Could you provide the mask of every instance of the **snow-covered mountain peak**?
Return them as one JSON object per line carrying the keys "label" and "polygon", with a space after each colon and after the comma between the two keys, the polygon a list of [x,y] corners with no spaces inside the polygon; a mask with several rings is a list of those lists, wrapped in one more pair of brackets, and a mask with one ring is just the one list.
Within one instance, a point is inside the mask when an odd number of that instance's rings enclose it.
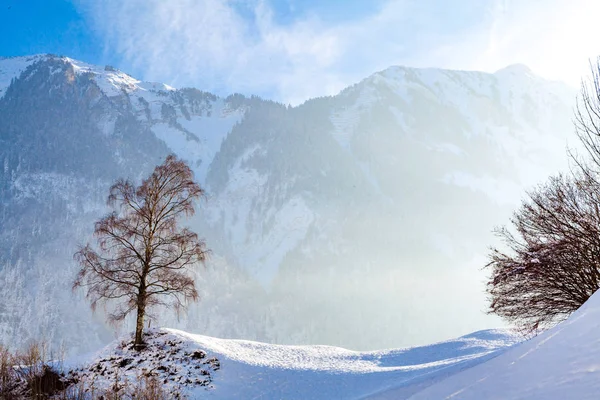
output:
{"label": "snow-covered mountain peak", "polygon": [[[392,66],[373,74],[342,92],[347,93],[364,86],[382,87],[383,84],[391,88],[425,86],[439,93],[450,88],[449,84],[456,86],[462,86],[469,90],[479,90],[486,86],[495,85],[501,88],[523,92],[528,90],[533,86],[543,88],[550,91],[559,91],[562,96],[566,90],[570,92],[574,89],[562,82],[549,80],[537,75],[527,66],[523,64],[512,64],[493,73],[470,70],[431,68],[418,68],[403,66]],[[519,88],[517,84],[525,84],[524,88]],[[510,83],[510,87],[504,88],[506,83]],[[454,92],[449,92],[454,95]]]}
{"label": "snow-covered mountain peak", "polygon": [[66,57],[64,60],[73,66],[76,73],[89,73],[93,74],[96,81],[103,92],[108,96],[118,96],[124,92],[129,94],[135,92],[172,92],[177,89],[163,83],[151,82],[143,82],[109,65],[102,67]]}
{"label": "snow-covered mountain peak", "polygon": [[0,98],[2,98],[6,91],[12,80],[18,78],[26,68],[34,63],[48,58],[50,55],[41,54],[36,55],[15,57],[0,57]]}
{"label": "snow-covered mountain peak", "polygon": [[119,119],[124,117],[124,113],[132,113],[139,123],[148,128],[174,152],[194,165],[199,179],[203,181],[211,161],[221,144],[235,123],[239,122],[245,112],[243,104],[234,104],[213,94],[190,88],[179,90],[163,83],[142,81],[109,65],[99,66],[67,57],[44,54],[0,59],[0,99],[13,81],[23,78],[23,73],[32,65],[38,63],[34,69],[29,71],[27,78],[38,70],[49,69],[50,76],[62,70],[66,80],[72,82],[78,76],[81,80],[90,82],[99,89],[87,93],[98,101],[104,96],[103,104],[117,110],[116,114],[105,109],[99,121],[99,129],[107,135],[111,135]]}
{"label": "snow-covered mountain peak", "polygon": [[[535,136],[547,136],[548,132],[556,131],[555,108],[569,109],[575,97],[575,90],[560,82],[548,81],[532,73],[528,66],[514,65],[495,73],[429,68],[413,68],[401,66],[394,66],[376,73],[341,92],[339,98],[345,100],[332,113],[331,119],[335,128],[334,136],[344,148],[349,149],[352,141],[357,139],[355,133],[362,116],[372,114],[372,108],[380,104],[392,112],[404,133],[427,143],[428,147],[452,149],[454,153],[467,154],[456,141],[464,141],[456,135],[484,135],[503,146],[508,146],[514,133],[532,131],[527,142],[533,141]],[[448,133],[455,137],[448,147],[449,137],[431,137],[430,133],[439,134],[439,129],[423,129],[423,123],[416,123],[415,118],[422,117],[433,119],[455,118],[459,113],[470,124]],[[508,127],[506,119],[509,115],[515,120]],[[383,121],[372,121],[379,125]],[[511,146],[510,151],[518,151]],[[564,148],[564,143],[559,146]]]}
{"label": "snow-covered mountain peak", "polygon": [[100,67],[95,65],[89,64],[76,60],[68,58],[64,58],[65,61],[71,65],[76,73],[80,74],[85,73],[92,73],[97,83],[103,92],[108,96],[117,96],[124,92],[129,93],[141,89],[140,81],[123,72],[116,69],[108,65],[104,67]]}
{"label": "snow-covered mountain peak", "polygon": [[493,74],[498,75],[509,74],[516,75],[521,75],[536,76],[533,72],[529,67],[524,64],[516,63],[518,64],[512,64],[500,69]]}
{"label": "snow-covered mountain peak", "polygon": [[523,82],[527,81],[542,85],[547,84],[551,86],[567,86],[563,83],[547,80],[535,74],[530,68],[523,64],[515,64],[508,66],[493,73],[479,71],[467,70],[432,68],[417,68],[402,66],[393,66],[378,72],[365,79],[355,86],[368,85],[380,86],[384,84],[393,88],[403,86],[425,86],[431,89],[437,88],[439,92],[447,88],[448,84],[452,82],[457,85],[476,90],[481,87],[500,83],[499,81],[509,80],[513,81],[518,80]]}
{"label": "snow-covered mountain peak", "polygon": [[124,92],[129,93],[137,91],[158,92],[170,92],[177,89],[163,83],[151,82],[143,82],[109,65],[101,66],[91,64],[71,58],[49,54],[36,54],[38,55],[13,57],[0,57],[0,98],[4,94],[6,89],[10,84],[13,79],[18,79],[26,69],[37,62],[41,62],[50,60],[59,61],[72,66],[75,73],[80,74],[88,73],[92,74],[100,89],[108,96],[118,96]]}

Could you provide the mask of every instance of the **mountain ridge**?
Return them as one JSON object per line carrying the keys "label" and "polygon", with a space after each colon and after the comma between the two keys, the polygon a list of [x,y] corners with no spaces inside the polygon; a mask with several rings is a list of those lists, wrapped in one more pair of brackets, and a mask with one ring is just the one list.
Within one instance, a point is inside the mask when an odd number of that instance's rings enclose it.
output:
{"label": "mountain ridge", "polygon": [[[128,77],[130,80],[130,85],[138,84],[147,85],[158,85],[163,87],[162,90],[180,90],[191,87],[185,86],[176,88],[165,83],[140,80],[121,70],[108,64],[103,67],[66,56],[49,53],[38,53],[38,54],[11,56],[0,56],[0,62],[20,64],[17,68],[5,68],[5,72],[4,85],[0,82],[0,94],[2,91],[2,86],[6,87],[12,78],[17,78],[21,72],[33,63],[50,59],[56,59],[65,61],[74,65],[79,69],[90,69],[92,72],[97,73],[102,70],[115,76]],[[462,69],[427,67],[412,67],[404,65],[393,65],[375,72],[355,83],[349,85],[338,93],[333,95],[318,96],[307,100],[293,107],[303,104],[304,102],[320,98],[334,97],[347,90],[379,75],[383,75],[395,71],[443,71],[447,73],[451,73],[489,75],[501,75],[505,73],[510,73],[518,75],[528,75],[533,78],[548,83],[555,83],[566,86],[567,84],[560,81],[547,79],[535,74],[526,64],[515,63],[517,64],[510,64],[493,72],[486,72],[473,69]],[[224,98],[229,96],[222,96],[215,94],[213,95],[219,98]],[[232,91],[230,95],[238,94],[238,92]],[[276,103],[283,104],[283,102],[275,101]],[[0,70],[0,77],[2,77],[2,70]],[[274,101],[270,99],[265,98],[265,100]],[[152,89],[156,90],[155,86]]]}

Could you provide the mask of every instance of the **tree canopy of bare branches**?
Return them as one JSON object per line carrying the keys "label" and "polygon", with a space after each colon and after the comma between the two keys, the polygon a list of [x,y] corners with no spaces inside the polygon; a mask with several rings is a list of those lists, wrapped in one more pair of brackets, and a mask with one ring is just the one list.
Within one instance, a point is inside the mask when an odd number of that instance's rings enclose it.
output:
{"label": "tree canopy of bare branches", "polygon": [[561,176],[550,178],[549,182],[528,193],[530,197],[513,216],[511,222],[515,232],[511,232],[506,228],[497,229],[497,234],[502,237],[510,250],[510,255],[497,249],[492,249],[488,266],[492,271],[492,276],[488,284],[488,292],[491,301],[490,311],[514,323],[527,333],[532,333],[550,326],[566,317],[581,306],[600,286],[600,189],[595,181],[585,175],[575,176]]}
{"label": "tree canopy of bare branches", "polygon": [[194,215],[194,201],[203,195],[203,191],[193,178],[193,173],[186,163],[170,154],[163,163],[155,168],[152,174],[138,186],[127,180],[120,179],[110,189],[108,205],[114,210],[96,223],[94,232],[97,242],[97,248],[88,244],[82,247],[73,255],[81,267],[72,287],[84,287],[94,310],[99,302],[114,301],[116,307],[109,317],[112,322],[121,321],[133,311],[137,311],[136,328],[134,346],[139,349],[143,348],[143,335],[144,319],[151,307],[159,305],[171,306],[178,309],[188,302],[197,300],[198,296],[192,272],[194,266],[205,260],[207,253],[204,242],[193,232],[177,225],[181,217]]}

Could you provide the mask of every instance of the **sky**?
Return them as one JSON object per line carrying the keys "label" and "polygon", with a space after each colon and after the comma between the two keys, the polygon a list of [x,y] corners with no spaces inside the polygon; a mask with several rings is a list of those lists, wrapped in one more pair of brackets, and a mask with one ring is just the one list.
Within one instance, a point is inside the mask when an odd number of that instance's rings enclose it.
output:
{"label": "sky", "polygon": [[600,54],[600,27],[595,20],[600,11],[600,3],[593,0],[235,0],[0,0],[0,56],[14,56],[41,53],[59,54],[101,65],[110,64],[140,79],[163,82],[176,87],[192,86],[222,95],[235,92],[258,95],[286,103],[297,104],[309,98],[333,94],[377,71],[396,65],[494,71],[514,63],[523,63],[543,77],[576,85],[589,69],[589,60]]}

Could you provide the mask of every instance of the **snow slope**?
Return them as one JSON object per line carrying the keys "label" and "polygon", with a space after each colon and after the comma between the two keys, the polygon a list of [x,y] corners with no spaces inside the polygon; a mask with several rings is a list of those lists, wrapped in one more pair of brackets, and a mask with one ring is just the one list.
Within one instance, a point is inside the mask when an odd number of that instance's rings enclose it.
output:
{"label": "snow slope", "polygon": [[[230,108],[225,99],[199,91],[190,97],[189,90],[179,90],[163,83],[141,81],[111,66],[101,66],[90,64],[71,58],[46,54],[38,54],[33,56],[0,58],[0,99],[4,96],[13,79],[19,79],[27,68],[37,62],[50,61],[59,61],[72,68],[75,75],[90,74],[101,92],[122,108],[130,108],[139,121],[146,123],[151,131],[174,152],[194,165],[196,169],[197,178],[203,181],[213,157],[220,147],[222,142],[235,124],[243,118],[244,110],[235,110]],[[107,136],[113,133],[117,116],[108,114],[101,122],[101,128]],[[53,73],[58,72],[61,68],[57,68]]]}
{"label": "snow slope", "polygon": [[0,57],[0,99],[4,96],[6,90],[10,85],[12,80],[19,77],[24,70],[30,65],[45,58],[45,55],[32,55],[34,56],[14,57],[8,58]]}
{"label": "snow slope", "polygon": [[[100,360],[121,363],[124,358],[128,360],[125,364],[139,367],[118,371],[121,378],[135,379],[141,368],[152,368],[152,357],[160,360],[161,371],[173,371],[182,376],[181,382],[195,382],[197,377],[203,382],[208,379],[209,384],[184,384],[183,388],[192,398],[239,399],[385,399],[389,390],[394,389],[394,399],[401,399],[450,375],[494,357],[517,341],[516,337],[499,330],[480,331],[457,339],[422,347],[371,352],[356,352],[336,347],[322,346],[293,346],[275,345],[249,341],[220,339],[169,329],[154,332],[149,353],[158,354],[141,357],[141,361],[131,358],[136,356],[123,350],[123,340],[117,341],[94,355],[69,361],[66,366],[79,366],[88,379],[93,379],[97,386],[109,386],[114,378],[104,364],[98,367]],[[203,361],[198,368],[193,364],[199,362],[190,355],[201,351]],[[167,372],[162,379],[175,376]],[[91,376],[89,370],[102,372]]]}
{"label": "snow slope", "polygon": [[[92,73],[99,88],[107,97],[117,97],[126,94],[138,118],[148,123],[153,133],[178,155],[196,166],[197,177],[202,183],[212,159],[220,147],[222,142],[234,125],[240,121],[243,115],[243,111],[230,110],[225,100],[211,95],[199,102],[187,98],[191,113],[181,110],[184,102],[180,91],[163,83],[141,81],[111,66],[101,67],[66,57],[65,62],[71,64],[77,74]],[[165,106],[172,111],[172,118],[165,119]],[[114,121],[106,121],[109,128],[114,126]]]}
{"label": "snow slope", "polygon": [[539,399],[550,400],[575,399],[582,400],[599,398],[600,388],[600,348],[599,344],[600,320],[600,293],[596,293],[575,313],[566,321],[529,341],[519,344],[498,357],[476,367],[453,376],[414,395],[410,400],[441,399],[469,400],[488,399]]}

